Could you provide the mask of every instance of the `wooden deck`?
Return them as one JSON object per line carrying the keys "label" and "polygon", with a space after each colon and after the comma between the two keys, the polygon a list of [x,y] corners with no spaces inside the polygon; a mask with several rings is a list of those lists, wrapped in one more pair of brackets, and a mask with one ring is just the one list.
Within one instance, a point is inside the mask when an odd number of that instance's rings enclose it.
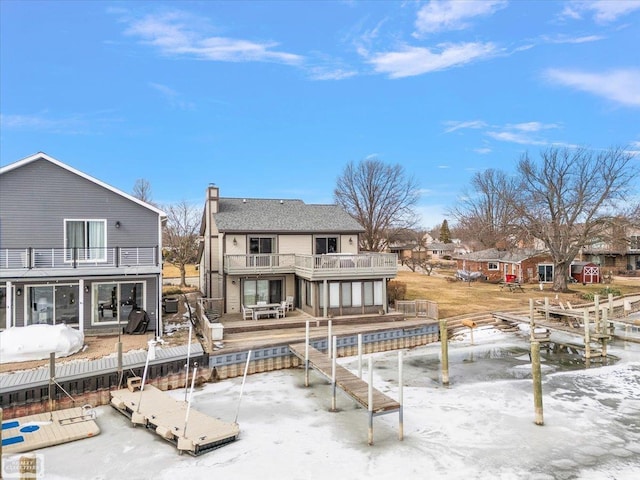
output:
{"label": "wooden deck", "polygon": [[[336,385],[367,410],[369,409],[368,398],[369,387],[368,383],[358,377],[342,366],[336,365]],[[310,366],[331,381],[332,379],[332,360],[328,358],[327,354],[319,351],[309,345],[309,362]],[[391,398],[374,388],[373,391],[373,401],[372,410],[375,416],[377,415],[399,411],[401,407],[400,403]],[[305,361],[305,343],[293,344],[289,346],[292,353],[302,360]]]}
{"label": "wooden deck", "polygon": [[9,419],[2,422],[2,453],[22,453],[95,436],[101,432],[95,421],[94,411],[81,407],[73,408]]}
{"label": "wooden deck", "polygon": [[128,388],[111,391],[111,406],[130,419],[134,425],[141,425],[153,431],[164,439],[172,443],[177,447],[180,454],[184,452],[196,456],[227,444],[237,439],[239,432],[239,427],[237,423],[228,423],[206,415],[191,408],[189,412],[189,419],[185,429],[187,406],[186,402],[175,400],[166,393],[148,384],[142,389]]}

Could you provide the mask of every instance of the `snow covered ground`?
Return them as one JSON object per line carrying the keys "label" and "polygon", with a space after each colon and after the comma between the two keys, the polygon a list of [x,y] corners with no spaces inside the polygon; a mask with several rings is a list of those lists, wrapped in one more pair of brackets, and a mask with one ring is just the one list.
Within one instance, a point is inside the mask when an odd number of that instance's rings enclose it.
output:
{"label": "snow covered ground", "polygon": [[[148,479],[161,480],[213,478],[238,479],[445,479],[597,479],[636,480],[640,474],[640,344],[613,345],[609,352],[620,360],[604,367],[578,368],[570,357],[553,363],[544,355],[543,382],[545,426],[535,426],[530,362],[525,338],[481,328],[475,333],[473,347],[465,334],[454,338],[449,346],[450,388],[440,385],[439,343],[404,352],[404,441],[398,441],[398,414],[390,414],[374,418],[374,446],[367,446],[367,413],[343,393],[338,393],[338,412],[330,412],[331,388],[321,376],[311,373],[312,386],[305,388],[303,368],[248,376],[240,403],[241,378],[204,386],[194,393],[193,408],[230,422],[238,415],[241,433],[238,441],[199,457],[179,456],[174,447],[146,429],[130,427],[127,419],[109,407],[97,408],[97,421],[103,431],[97,437],[41,450],[46,479]],[[394,398],[398,398],[398,352],[374,354],[374,386]],[[352,356],[339,362],[356,373],[358,360]],[[184,398],[184,390],[170,392],[178,398]]]}
{"label": "snow covered ground", "polygon": [[84,341],[83,333],[64,324],[53,325],[43,324],[36,324],[27,326],[10,328],[0,332],[0,363],[22,362],[31,360],[48,359],[51,352],[55,352],[57,358],[66,357],[75,353],[83,347]]}

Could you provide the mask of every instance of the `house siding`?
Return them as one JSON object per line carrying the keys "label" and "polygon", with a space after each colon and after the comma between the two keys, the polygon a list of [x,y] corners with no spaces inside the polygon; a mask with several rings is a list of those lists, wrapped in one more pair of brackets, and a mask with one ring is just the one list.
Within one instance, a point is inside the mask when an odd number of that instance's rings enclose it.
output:
{"label": "house siding", "polygon": [[[64,248],[64,219],[106,219],[107,247],[120,246],[124,247],[141,246],[152,247],[158,245],[158,215],[140,205],[134,203],[90,181],[45,160],[38,160],[14,170],[4,173],[0,179],[0,248],[22,248],[27,247],[44,248],[51,247]],[[115,221],[120,221],[120,228],[115,227]]]}

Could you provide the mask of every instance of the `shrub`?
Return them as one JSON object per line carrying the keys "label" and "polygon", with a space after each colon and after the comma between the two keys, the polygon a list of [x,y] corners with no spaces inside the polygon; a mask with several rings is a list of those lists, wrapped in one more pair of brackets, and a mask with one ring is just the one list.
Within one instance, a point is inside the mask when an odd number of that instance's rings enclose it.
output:
{"label": "shrub", "polygon": [[586,292],[581,295],[581,298],[588,301],[594,301],[596,294],[601,297],[608,297],[609,294],[611,294],[615,297],[618,297],[622,295],[621,291],[618,289],[610,287],[605,287],[596,292]]}
{"label": "shrub", "polygon": [[394,281],[390,281],[387,286],[387,294],[389,303],[395,303],[396,300],[401,300],[405,299],[406,295],[407,287],[406,283],[402,282]]}

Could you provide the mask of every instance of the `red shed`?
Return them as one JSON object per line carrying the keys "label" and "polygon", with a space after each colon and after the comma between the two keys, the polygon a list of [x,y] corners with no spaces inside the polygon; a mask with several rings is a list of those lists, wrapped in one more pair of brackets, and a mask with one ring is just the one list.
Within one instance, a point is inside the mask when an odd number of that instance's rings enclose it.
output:
{"label": "red shed", "polygon": [[600,271],[599,266],[593,263],[587,262],[576,262],[571,265],[571,277],[575,279],[577,282],[585,284],[590,283],[600,283]]}

